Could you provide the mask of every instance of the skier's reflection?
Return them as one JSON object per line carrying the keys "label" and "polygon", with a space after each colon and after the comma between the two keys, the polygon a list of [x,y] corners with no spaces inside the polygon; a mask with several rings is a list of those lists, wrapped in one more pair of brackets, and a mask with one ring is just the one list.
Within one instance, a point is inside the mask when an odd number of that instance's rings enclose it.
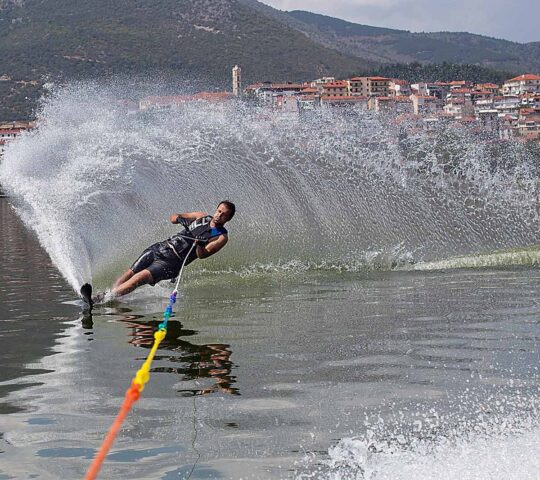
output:
{"label": "skier's reflection", "polygon": [[[205,395],[213,393],[240,394],[238,389],[233,387],[237,378],[232,373],[234,365],[230,358],[232,353],[229,345],[217,343],[199,345],[185,341],[180,337],[188,337],[198,334],[193,330],[183,329],[181,322],[174,320],[169,320],[165,339],[161,343],[154,360],[162,364],[179,364],[153,367],[150,372],[160,372],[175,373],[183,376],[184,381],[193,381],[210,380],[210,384],[199,387],[182,389],[177,391],[185,396],[198,395]],[[120,312],[121,320],[130,330],[130,343],[136,346],[150,349],[154,341],[154,333],[157,329],[160,321],[154,320],[141,322],[142,316],[117,311],[116,316]],[[169,350],[172,354],[164,354],[164,350]]]}

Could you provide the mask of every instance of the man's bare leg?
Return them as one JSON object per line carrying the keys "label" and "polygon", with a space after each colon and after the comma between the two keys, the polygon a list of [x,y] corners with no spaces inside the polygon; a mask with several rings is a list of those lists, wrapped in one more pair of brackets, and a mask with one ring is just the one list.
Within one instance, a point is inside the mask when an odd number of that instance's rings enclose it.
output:
{"label": "man's bare leg", "polygon": [[[131,276],[128,280],[118,285],[113,288],[111,293],[116,297],[125,295],[131,292],[140,286],[153,282],[153,277],[149,270],[145,269],[140,272]],[[121,278],[128,273],[127,271]]]}
{"label": "man's bare leg", "polygon": [[129,269],[124,273],[114,282],[113,287],[114,289],[123,283],[124,283],[135,275],[135,271],[134,273],[133,270]]}

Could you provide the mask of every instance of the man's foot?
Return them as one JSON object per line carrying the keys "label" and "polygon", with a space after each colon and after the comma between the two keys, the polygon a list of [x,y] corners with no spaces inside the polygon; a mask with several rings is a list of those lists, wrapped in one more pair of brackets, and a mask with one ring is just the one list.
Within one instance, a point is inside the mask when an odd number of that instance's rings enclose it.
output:
{"label": "man's foot", "polygon": [[93,304],[97,304],[101,303],[105,300],[106,294],[106,292],[102,292],[93,296],[92,299],[91,298]]}
{"label": "man's foot", "polygon": [[89,283],[85,283],[81,288],[80,290],[80,294],[87,307],[86,310],[90,311],[91,312],[94,303],[92,297],[92,287]]}

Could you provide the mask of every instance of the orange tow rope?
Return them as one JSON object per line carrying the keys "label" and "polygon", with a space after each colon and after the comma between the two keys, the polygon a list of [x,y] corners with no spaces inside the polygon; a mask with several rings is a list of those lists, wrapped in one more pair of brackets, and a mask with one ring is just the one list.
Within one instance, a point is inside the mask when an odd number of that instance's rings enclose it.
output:
{"label": "orange tow rope", "polygon": [[94,480],[99,472],[100,468],[118,433],[125,418],[139,397],[150,377],[150,367],[159,345],[166,335],[168,321],[173,312],[173,306],[176,301],[177,293],[186,261],[198,242],[194,241],[180,268],[175,288],[171,294],[169,299],[169,303],[163,314],[163,321],[159,324],[158,329],[154,334],[154,343],[145,361],[134,377],[130,387],[126,392],[124,401],[115,420],[111,426],[107,435],[104,440],[100,449],[93,461],[85,477],[85,480]]}
{"label": "orange tow rope", "polygon": [[124,401],[115,420],[111,426],[107,435],[104,440],[100,449],[93,461],[85,477],[86,480],[91,480],[95,479],[107,454],[111,447],[118,433],[125,418],[139,397],[150,377],[150,368],[157,349],[159,345],[166,335],[166,328],[167,322],[172,312],[172,306],[176,300],[176,290],[171,295],[169,305],[164,313],[164,321],[160,323],[159,328],[154,334],[154,344],[145,362],[137,372],[132,382],[130,387],[126,392]]}

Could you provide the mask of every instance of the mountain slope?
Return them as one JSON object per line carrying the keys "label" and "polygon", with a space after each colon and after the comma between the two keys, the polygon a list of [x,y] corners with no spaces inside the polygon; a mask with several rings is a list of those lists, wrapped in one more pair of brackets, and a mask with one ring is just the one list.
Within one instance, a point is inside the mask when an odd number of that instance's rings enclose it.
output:
{"label": "mountain slope", "polygon": [[412,33],[408,31],[371,27],[305,11],[284,12],[295,20],[295,27],[317,42],[345,53],[369,59],[375,62],[390,63],[422,62],[427,63],[465,63],[476,64],[496,69],[520,72],[530,71],[535,72],[540,71],[540,42],[523,44],[467,33],[440,32],[428,33]]}
{"label": "mountain slope", "polygon": [[[0,0],[0,49],[3,53],[0,65],[0,76],[5,75],[11,79],[0,83],[0,95],[4,95],[2,105],[15,102],[18,109],[26,109],[20,104],[21,88],[13,82],[18,80],[43,82],[46,77],[54,80],[93,77],[114,74],[134,74],[163,72],[179,76],[193,76],[203,80],[209,86],[230,87],[230,69],[236,64],[243,65],[244,80],[303,80],[327,74],[342,76],[371,67],[371,63],[357,57],[337,52],[315,42],[303,33],[236,0],[134,0],[94,0],[90,2],[79,0]],[[10,115],[5,108],[0,110],[0,120]]]}

